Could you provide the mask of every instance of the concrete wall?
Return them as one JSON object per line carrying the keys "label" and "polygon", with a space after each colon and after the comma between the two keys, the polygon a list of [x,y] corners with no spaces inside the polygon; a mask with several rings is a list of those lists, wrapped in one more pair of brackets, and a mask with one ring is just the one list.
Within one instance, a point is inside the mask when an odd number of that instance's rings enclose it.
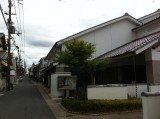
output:
{"label": "concrete wall", "polygon": [[57,72],[51,75],[51,96],[54,98],[58,98],[59,96],[63,96],[63,94],[64,96],[63,91],[58,90],[58,86],[57,88],[58,84],[57,85],[58,81],[58,76],[69,76],[72,74],[68,73],[64,73],[66,72],[60,73],[62,72]]}
{"label": "concrete wall", "polygon": [[149,49],[145,51],[146,66],[147,81],[149,83],[153,83],[155,84],[160,83],[160,72],[159,74],[160,68],[160,52],[159,52],[154,49],[150,49],[152,48]]}
{"label": "concrete wall", "polygon": [[157,92],[153,93],[148,93],[148,95],[143,95],[142,98],[143,112],[143,119],[160,119],[160,112],[159,114],[160,108],[160,92]]}
{"label": "concrete wall", "polygon": [[141,98],[141,93],[143,92],[147,92],[147,85],[146,84],[142,85],[144,84],[139,84],[135,85],[128,85],[127,88],[127,93],[129,97],[136,97]]}
{"label": "concrete wall", "polygon": [[150,92],[155,92],[160,91],[160,85],[151,85],[149,88]]}
{"label": "concrete wall", "polygon": [[124,87],[107,87],[96,86],[92,87],[88,87],[87,90],[87,95],[88,99],[127,99],[127,87],[123,86]]}
{"label": "concrete wall", "polygon": [[[137,84],[137,87],[136,85],[120,86],[118,88],[118,84],[116,85],[117,84],[113,84],[109,85],[100,85],[92,86],[88,86],[87,91],[87,95],[88,99],[125,99],[129,96],[130,97],[135,97],[137,96],[138,98],[142,98],[141,95],[142,92],[147,92],[147,84]],[[150,85],[149,88],[149,92],[151,92],[160,91],[160,85]]]}

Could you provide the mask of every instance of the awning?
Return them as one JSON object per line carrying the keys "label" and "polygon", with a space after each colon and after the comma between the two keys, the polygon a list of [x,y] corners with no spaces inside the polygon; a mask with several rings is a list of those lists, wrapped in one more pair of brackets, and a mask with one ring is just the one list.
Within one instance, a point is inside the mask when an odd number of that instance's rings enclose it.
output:
{"label": "awning", "polygon": [[96,58],[108,58],[115,57],[127,54],[133,53],[138,54],[151,47],[156,44],[160,42],[160,32],[156,33],[142,38],[137,39],[131,42],[117,48],[102,55]]}

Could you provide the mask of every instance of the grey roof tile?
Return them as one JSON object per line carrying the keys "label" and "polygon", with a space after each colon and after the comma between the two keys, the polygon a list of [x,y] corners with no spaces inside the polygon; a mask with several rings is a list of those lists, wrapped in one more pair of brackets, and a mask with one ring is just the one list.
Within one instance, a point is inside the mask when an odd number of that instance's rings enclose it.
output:
{"label": "grey roof tile", "polygon": [[158,39],[159,41],[160,39],[160,32],[154,34],[141,38],[140,38],[124,45],[115,49],[104,54],[98,57],[99,58],[107,58],[119,56],[125,54],[134,52],[139,49],[154,41]]}

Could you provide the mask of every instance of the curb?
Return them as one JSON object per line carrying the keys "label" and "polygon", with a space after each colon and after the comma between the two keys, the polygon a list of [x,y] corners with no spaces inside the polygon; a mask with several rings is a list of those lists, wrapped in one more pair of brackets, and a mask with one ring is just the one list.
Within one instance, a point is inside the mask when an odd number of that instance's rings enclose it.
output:
{"label": "curb", "polygon": [[49,107],[56,118],[57,119],[65,119],[67,116],[66,111],[62,109],[61,104],[56,103],[53,99],[52,101],[52,98],[48,93],[44,87],[42,85],[32,81],[33,83],[37,88],[46,102]]}

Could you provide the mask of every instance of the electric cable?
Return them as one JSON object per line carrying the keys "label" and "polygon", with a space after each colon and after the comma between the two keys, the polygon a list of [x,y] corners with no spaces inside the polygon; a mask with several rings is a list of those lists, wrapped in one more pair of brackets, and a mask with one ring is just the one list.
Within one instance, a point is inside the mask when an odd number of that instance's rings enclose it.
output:
{"label": "electric cable", "polygon": [[0,10],[2,14],[2,16],[6,25],[7,29],[9,29],[7,23],[7,22],[4,15],[1,4],[0,2]]}

